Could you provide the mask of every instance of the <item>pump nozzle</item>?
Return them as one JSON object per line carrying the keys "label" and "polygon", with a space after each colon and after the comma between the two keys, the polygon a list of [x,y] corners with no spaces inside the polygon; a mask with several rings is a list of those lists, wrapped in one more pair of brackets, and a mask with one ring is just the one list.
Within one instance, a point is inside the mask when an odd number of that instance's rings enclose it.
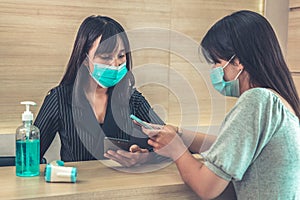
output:
{"label": "pump nozzle", "polygon": [[30,110],[30,105],[35,106],[36,104],[35,102],[29,101],[25,101],[21,102],[21,104],[26,106],[26,110],[23,112],[22,117],[22,121],[32,121],[33,119],[33,115],[31,111]]}

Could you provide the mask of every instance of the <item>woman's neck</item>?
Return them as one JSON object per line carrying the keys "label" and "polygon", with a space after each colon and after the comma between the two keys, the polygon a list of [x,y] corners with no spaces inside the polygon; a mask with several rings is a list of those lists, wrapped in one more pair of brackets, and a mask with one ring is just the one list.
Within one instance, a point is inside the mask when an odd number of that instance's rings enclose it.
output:
{"label": "woman's neck", "polygon": [[250,84],[250,78],[248,72],[245,71],[244,70],[240,76],[239,81],[240,91],[240,95],[246,91],[252,88],[253,88]]}
{"label": "woman's neck", "polygon": [[103,88],[99,86],[98,86],[95,91],[95,95],[98,96],[107,95],[108,88]]}

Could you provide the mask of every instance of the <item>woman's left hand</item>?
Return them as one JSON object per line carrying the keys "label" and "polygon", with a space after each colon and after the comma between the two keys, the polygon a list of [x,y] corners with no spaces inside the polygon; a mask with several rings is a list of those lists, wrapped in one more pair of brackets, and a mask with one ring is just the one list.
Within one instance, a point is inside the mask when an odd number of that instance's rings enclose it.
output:
{"label": "woman's left hand", "polygon": [[110,150],[105,153],[104,156],[105,157],[115,161],[121,164],[122,166],[129,167],[139,164],[142,164],[148,161],[149,160],[151,155],[147,149],[143,149],[139,147],[140,146],[133,144],[128,151],[121,150],[115,151]]}
{"label": "woman's left hand", "polygon": [[173,159],[173,160],[177,160],[187,149],[182,140],[176,132],[176,128],[174,126],[168,125],[164,125],[166,126],[161,127],[161,129],[150,129],[142,128],[143,132],[149,136],[148,144],[152,146],[153,146],[155,152],[163,156],[169,157]]}

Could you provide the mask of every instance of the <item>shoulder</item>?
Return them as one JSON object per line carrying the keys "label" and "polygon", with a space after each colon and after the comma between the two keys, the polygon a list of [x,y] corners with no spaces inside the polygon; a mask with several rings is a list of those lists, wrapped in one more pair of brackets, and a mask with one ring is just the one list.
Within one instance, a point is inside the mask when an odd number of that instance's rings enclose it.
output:
{"label": "shoulder", "polygon": [[264,88],[253,88],[244,92],[240,97],[237,102],[237,104],[247,105],[252,107],[256,107],[260,106],[267,105],[275,101],[278,101],[278,97],[268,89]]}
{"label": "shoulder", "polygon": [[55,87],[54,87],[47,92],[47,96],[63,96],[68,95],[72,92],[72,88],[74,88],[70,85],[59,85]]}
{"label": "shoulder", "polygon": [[131,95],[129,103],[131,107],[135,110],[139,110],[143,109],[148,110],[150,107],[150,105],[146,98],[142,95],[142,93],[135,89],[133,89],[132,95]]}
{"label": "shoulder", "polygon": [[269,89],[263,88],[253,88],[251,89],[250,89],[246,91],[241,95],[239,99],[243,100],[250,99],[254,100],[255,101],[260,100],[264,100],[272,98],[273,97],[272,93],[273,94]]}
{"label": "shoulder", "polygon": [[68,85],[59,85],[55,87],[54,87],[48,91],[44,100],[44,104],[49,105],[66,105],[66,103],[68,104],[72,102],[72,89],[74,88]]}
{"label": "shoulder", "polygon": [[255,116],[268,113],[267,110],[272,110],[273,104],[272,102],[274,101],[270,90],[263,88],[253,88],[244,92],[238,99],[235,105],[228,114],[226,118],[226,120],[227,120],[233,116],[237,117],[242,118],[246,117],[247,118],[250,116]]}
{"label": "shoulder", "polygon": [[142,103],[146,101],[145,97],[143,96],[141,92],[140,92],[136,89],[134,87],[130,100],[132,103],[138,104]]}
{"label": "shoulder", "polygon": [[275,119],[279,119],[282,115],[290,112],[282,102],[279,96],[269,89],[265,88],[254,88],[248,90],[241,95],[236,104],[231,111],[231,113],[237,113],[241,112],[243,116],[245,116],[254,115],[262,117],[263,116],[268,117],[272,116],[271,117]]}

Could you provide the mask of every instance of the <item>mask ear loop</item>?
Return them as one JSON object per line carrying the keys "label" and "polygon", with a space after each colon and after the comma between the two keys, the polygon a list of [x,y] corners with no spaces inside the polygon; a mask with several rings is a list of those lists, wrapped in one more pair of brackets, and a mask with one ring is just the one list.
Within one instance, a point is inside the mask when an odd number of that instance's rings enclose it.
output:
{"label": "mask ear loop", "polygon": [[[224,66],[223,69],[227,66],[228,66],[228,65],[232,60],[235,56],[235,53]],[[234,79],[235,81],[243,71],[243,69],[241,69],[241,70]]]}
{"label": "mask ear loop", "polygon": [[232,60],[235,56],[235,53],[223,67],[223,69],[228,66],[228,65]]}
{"label": "mask ear loop", "polygon": [[235,81],[243,71],[243,69],[241,69],[241,70],[234,79]]}
{"label": "mask ear loop", "polygon": [[[238,79],[238,78],[243,71],[243,69],[241,69],[241,70],[234,79],[234,80]],[[235,57],[235,53],[230,59],[228,63]]]}

